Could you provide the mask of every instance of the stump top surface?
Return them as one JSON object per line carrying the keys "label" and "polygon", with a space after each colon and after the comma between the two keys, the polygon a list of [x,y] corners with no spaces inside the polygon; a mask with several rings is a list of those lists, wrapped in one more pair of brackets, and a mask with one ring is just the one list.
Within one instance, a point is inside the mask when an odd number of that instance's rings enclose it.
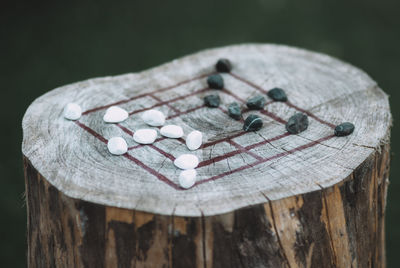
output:
{"label": "stump top surface", "polygon": [[[92,79],[57,88],[36,99],[27,110],[23,120],[23,153],[48,181],[68,196],[106,205],[140,210],[158,214],[188,216],[212,215],[224,213],[243,207],[321,189],[342,181],[382,143],[387,142],[391,119],[387,96],[368,75],[354,67],[328,56],[286,46],[246,44],[203,51],[139,73]],[[176,124],[182,126],[186,134],[195,129],[203,132],[204,144],[198,151],[190,152],[183,140],[159,138],[153,145],[137,145],[131,135],[138,129],[148,127],[141,121],[141,113],[152,108],[163,111],[167,117],[167,124]],[[245,112],[244,116],[257,113],[263,120],[265,126],[257,132],[243,132],[243,121],[235,121],[226,114],[227,106],[236,100],[243,108],[247,99],[257,95],[266,96],[267,102],[264,110]],[[182,153],[195,153],[200,160],[196,185],[186,190],[180,188],[178,182],[179,171],[173,164],[173,160]],[[207,89],[206,77],[215,72],[215,63],[220,58],[227,58],[233,63],[232,73],[222,73],[225,84],[223,91]],[[289,135],[285,129],[285,122],[296,112],[307,113],[310,123],[307,130],[297,135]],[[102,120],[105,110],[112,105],[117,105],[130,112],[129,118],[121,124],[107,124]],[[115,136],[122,136],[128,142],[129,150],[127,154],[113,157],[107,150],[107,140]],[[78,103],[84,111],[83,116],[77,121],[66,120],[63,116],[63,107],[70,102]],[[348,121],[355,125],[355,133],[346,137],[335,137],[332,130],[336,125]],[[273,87],[283,88],[288,96],[289,102],[272,102],[265,93]],[[203,96],[218,93],[222,101],[220,109],[207,108],[203,106]]]}

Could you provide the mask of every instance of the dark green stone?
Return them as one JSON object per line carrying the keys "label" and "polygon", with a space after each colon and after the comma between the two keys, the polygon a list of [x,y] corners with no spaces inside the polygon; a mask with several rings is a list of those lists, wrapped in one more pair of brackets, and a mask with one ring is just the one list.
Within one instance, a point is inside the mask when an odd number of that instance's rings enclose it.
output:
{"label": "dark green stone", "polygon": [[208,95],[204,97],[204,102],[205,106],[213,108],[219,107],[220,103],[220,99],[219,95]]}
{"label": "dark green stone", "polygon": [[351,134],[352,133],[353,133],[355,127],[354,124],[353,124],[349,122],[345,122],[341,124],[340,124],[335,127],[334,134],[337,136],[346,136]]}
{"label": "dark green stone", "polygon": [[223,89],[224,85],[224,82],[222,76],[219,74],[213,74],[215,75],[210,75],[207,79],[207,81],[209,88],[214,89]]}
{"label": "dark green stone", "polygon": [[242,114],[240,106],[237,102],[232,102],[228,107],[228,112],[230,117],[236,120],[240,120]]}
{"label": "dark green stone", "polygon": [[297,134],[307,129],[309,124],[307,115],[306,115],[302,113],[296,113],[296,114],[289,118],[288,123],[287,121],[286,127],[287,131],[292,134]]}
{"label": "dark green stone", "polygon": [[262,119],[257,115],[251,114],[245,119],[243,129],[245,131],[255,131],[260,130],[263,124]]}
{"label": "dark green stone", "polygon": [[216,70],[219,72],[223,72],[227,73],[231,71],[232,67],[231,63],[228,59],[222,58],[223,59],[219,59],[216,64]]}
{"label": "dark green stone", "polygon": [[269,90],[267,94],[269,97],[275,101],[287,102],[287,98],[286,94],[283,89],[279,88],[274,88],[270,90]]}
{"label": "dark green stone", "polygon": [[260,110],[264,108],[266,101],[264,97],[260,95],[256,95],[258,96],[253,97],[249,99],[248,99],[247,103],[247,107],[252,110]]}

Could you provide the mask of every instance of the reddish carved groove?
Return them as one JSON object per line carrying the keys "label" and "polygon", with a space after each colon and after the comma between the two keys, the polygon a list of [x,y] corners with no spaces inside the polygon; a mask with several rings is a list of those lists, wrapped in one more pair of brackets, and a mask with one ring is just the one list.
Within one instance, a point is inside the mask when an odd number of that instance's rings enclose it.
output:
{"label": "reddish carved groove", "polygon": [[83,112],[82,115],[85,115],[93,112],[111,107],[111,106],[123,104],[140,98],[148,96],[151,94],[163,92],[168,90],[173,89],[184,84],[197,80],[204,78],[215,73],[216,72],[211,72],[213,73],[209,73],[205,74],[186,80],[180,82],[176,84],[163,88],[146,93],[135,96],[132,97],[124,100],[119,101],[106,105],[87,110],[88,111]]}

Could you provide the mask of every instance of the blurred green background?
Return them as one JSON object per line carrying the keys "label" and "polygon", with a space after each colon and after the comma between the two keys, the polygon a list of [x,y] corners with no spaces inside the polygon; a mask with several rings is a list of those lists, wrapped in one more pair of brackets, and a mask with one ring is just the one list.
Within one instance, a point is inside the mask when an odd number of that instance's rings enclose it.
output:
{"label": "blurred green background", "polygon": [[[400,112],[398,87],[400,83],[399,67],[400,27],[400,1],[308,0],[301,1],[271,0],[246,1],[240,0],[220,1],[53,1],[2,1],[0,8],[0,46],[1,116],[0,192],[1,222],[0,267],[25,267],[26,237],[26,218],[24,200],[24,183],[22,170],[21,143],[22,138],[21,121],[26,108],[35,98],[56,87],[88,78],[139,71],[206,48],[246,42],[266,42],[287,44],[326,53],[356,65],[370,74],[391,97],[392,112],[395,120]],[[396,250],[400,247],[400,195],[396,194],[400,189],[400,163],[395,153],[400,150],[400,142],[396,139],[400,129],[395,125],[392,132],[392,143],[393,155],[386,221],[388,267],[400,267],[400,259]]]}

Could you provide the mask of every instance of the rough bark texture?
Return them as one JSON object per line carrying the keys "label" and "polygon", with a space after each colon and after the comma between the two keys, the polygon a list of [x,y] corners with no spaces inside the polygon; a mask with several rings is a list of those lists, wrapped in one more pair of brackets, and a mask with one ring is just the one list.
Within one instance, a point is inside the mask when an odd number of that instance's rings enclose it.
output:
{"label": "rough bark texture", "polygon": [[30,163],[28,159],[24,157],[28,212],[28,262],[30,267],[200,267],[288,267],[292,268],[299,267],[385,267],[384,240],[384,218],[389,166],[389,146],[385,145],[369,157],[344,181],[331,187],[307,193],[243,208],[222,215],[193,217],[167,216],[100,205],[68,197],[49,184]]}

